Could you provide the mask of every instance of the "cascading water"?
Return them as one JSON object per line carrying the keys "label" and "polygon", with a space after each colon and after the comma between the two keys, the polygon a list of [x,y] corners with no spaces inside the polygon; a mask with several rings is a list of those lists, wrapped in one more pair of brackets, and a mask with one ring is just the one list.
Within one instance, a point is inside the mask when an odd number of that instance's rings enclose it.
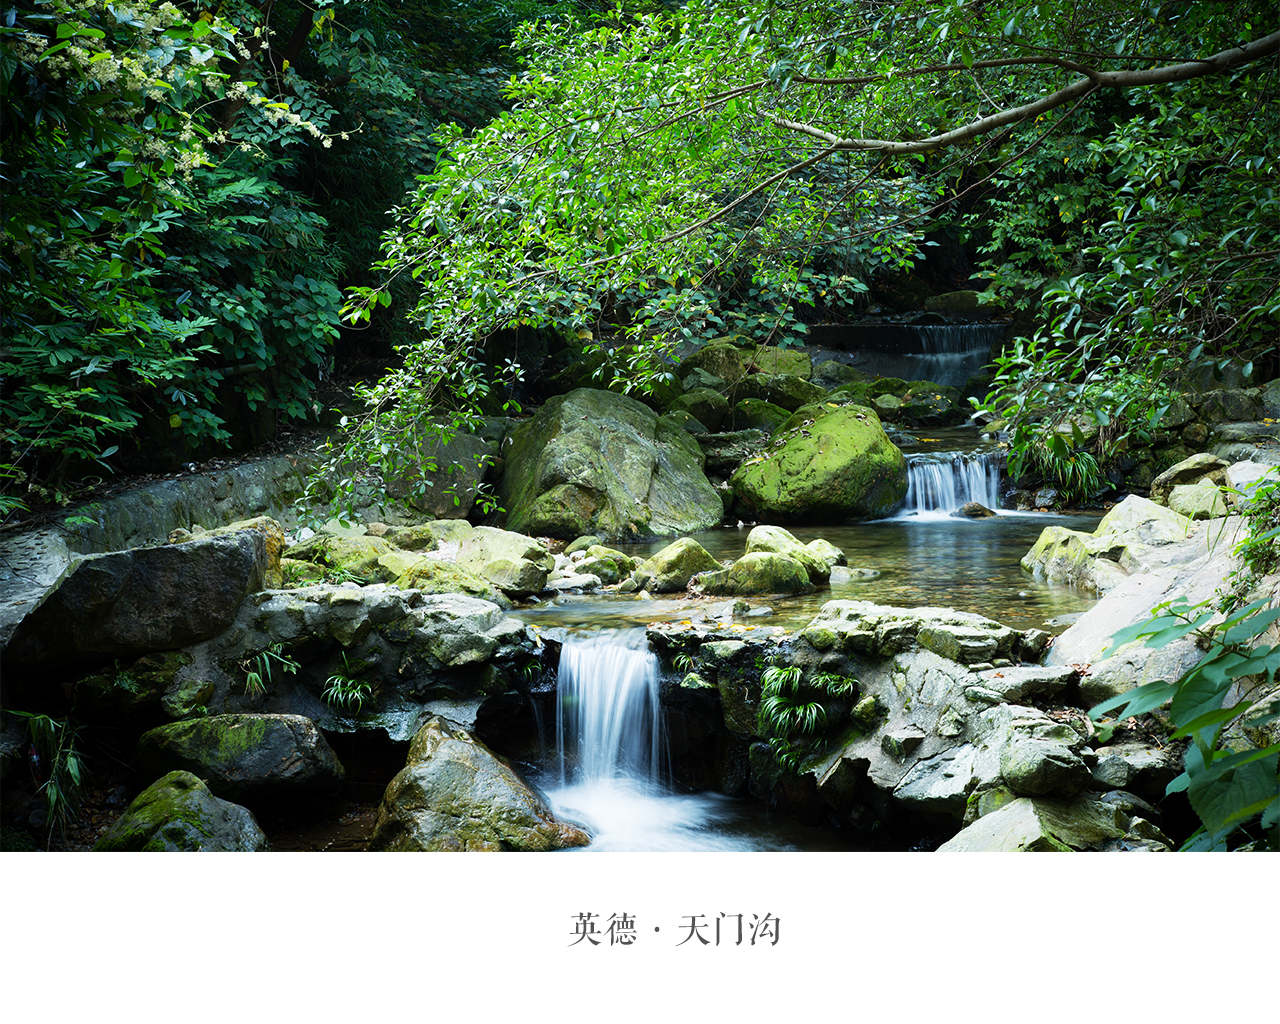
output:
{"label": "cascading water", "polygon": [[663,748],[658,689],[658,660],[650,651],[625,647],[603,637],[591,641],[566,643],[562,650],[558,677],[556,730],[560,781],[563,786],[571,782],[596,783],[619,778],[631,778],[658,785]]}
{"label": "cascading water", "polygon": [[961,386],[988,362],[993,345],[1000,341],[1007,328],[1002,324],[917,324],[877,321],[832,328],[829,333],[832,345],[850,352],[849,364],[873,376],[900,378],[909,381],[926,380],[943,386]]}
{"label": "cascading water", "polygon": [[968,502],[977,502],[993,510],[999,508],[1001,461],[999,454],[979,452],[935,452],[908,456],[908,490],[902,513],[907,516],[934,513],[949,514]]}
{"label": "cascading water", "polygon": [[958,386],[978,372],[989,359],[992,343],[1003,335],[1004,327],[1000,325],[939,325],[914,328],[921,351],[903,353],[914,370],[907,380],[925,380],[944,385]]}
{"label": "cascading water", "polygon": [[648,649],[643,629],[578,641],[567,641],[562,648],[557,687],[557,760],[542,782],[556,815],[583,824],[593,836],[587,851],[757,851],[795,848],[787,838],[751,819],[749,805],[714,793],[679,794],[667,787],[668,758],[661,725],[658,660]]}

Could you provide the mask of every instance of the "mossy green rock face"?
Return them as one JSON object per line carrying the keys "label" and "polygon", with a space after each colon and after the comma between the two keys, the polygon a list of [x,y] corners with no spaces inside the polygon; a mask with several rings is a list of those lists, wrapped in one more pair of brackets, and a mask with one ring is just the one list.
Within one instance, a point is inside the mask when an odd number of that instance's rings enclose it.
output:
{"label": "mossy green rock face", "polygon": [[548,851],[588,845],[590,838],[583,830],[555,818],[540,797],[506,764],[460,726],[436,716],[419,729],[410,747],[406,767],[387,785],[370,849],[394,851]]}
{"label": "mossy green rock face", "polygon": [[390,556],[384,556],[378,561],[386,566],[400,568],[400,574],[394,578],[395,585],[401,589],[417,589],[426,594],[464,594],[493,602],[503,607],[510,607],[510,602],[497,586],[475,574],[453,563],[423,556],[400,557],[387,561]]}
{"label": "mossy green rock face", "polygon": [[723,513],[722,501],[703,473],[704,456],[696,440],[634,399],[606,392],[582,389],[549,400],[532,420],[520,425],[513,433],[500,490],[509,529],[530,535],[572,538],[591,533],[606,537],[668,536],[702,531],[719,523]]}
{"label": "mossy green rock face", "polygon": [[539,592],[545,587],[548,576],[555,564],[554,558],[542,544],[523,534],[483,526],[476,528],[462,541],[457,554],[457,567],[482,577],[512,598],[520,599]]}
{"label": "mossy green rock face", "polygon": [[634,579],[639,587],[657,593],[666,593],[683,591],[693,576],[700,573],[717,571],[722,568],[720,563],[692,538],[681,538],[644,561],[635,571]]}
{"label": "mossy green rock face", "polygon": [[738,431],[752,429],[759,429],[772,432],[788,419],[791,414],[787,409],[759,398],[749,398],[739,401],[733,408],[731,422],[733,430]]}
{"label": "mossy green rock face", "polygon": [[897,412],[897,419],[919,426],[946,426],[964,422],[968,417],[969,409],[957,388],[922,381],[912,382],[908,391],[901,396],[902,403]]}
{"label": "mossy green rock face", "polygon": [[874,412],[863,407],[849,406],[832,410],[807,428],[790,434],[762,457],[747,460],[732,476],[730,484],[738,498],[762,516],[788,522],[839,521],[852,518],[877,518],[887,515],[904,500],[907,488],[906,460],[899,449],[890,442]]}
{"label": "mossy green rock face", "polygon": [[243,807],[215,797],[200,779],[187,771],[173,771],[152,784],[132,802],[124,814],[95,845],[94,851],[113,852],[254,852],[267,850],[267,839],[250,811]]}
{"label": "mossy green rock face", "polygon": [[[771,552],[784,555],[798,562],[804,567],[811,582],[818,585],[826,584],[830,576],[830,566],[836,562],[830,562],[816,551],[803,544],[789,532],[779,527],[771,526],[756,526],[747,536],[746,553],[761,552]],[[843,556],[834,546],[828,545],[842,561]]]}
{"label": "mossy green rock face", "polygon": [[586,558],[577,564],[577,571],[584,573],[593,574],[600,578],[602,584],[609,585],[618,583],[632,572],[638,564],[636,560],[619,551],[599,545],[593,545],[586,550]]}
{"label": "mossy green rock face", "polygon": [[813,593],[815,589],[804,566],[793,558],[772,552],[752,552],[742,556],[729,569],[707,574],[694,581],[699,593],[715,596],[744,596],[789,595]]}
{"label": "mossy green rock face", "polygon": [[691,416],[708,430],[713,432],[719,430],[729,415],[730,407],[728,400],[721,394],[708,388],[695,388],[674,399],[667,409],[668,414],[684,413]]}
{"label": "mossy green rock face", "polygon": [[783,373],[776,374],[754,373],[740,380],[733,391],[737,399],[760,399],[792,412],[804,405],[823,401],[828,395],[824,389],[794,375]]}
{"label": "mossy green rock face", "polygon": [[313,720],[297,715],[239,714],[208,717],[170,724],[149,731],[140,738],[134,764],[143,773],[158,775],[173,771],[188,771],[204,779],[215,796],[246,802],[279,800],[333,788],[342,782],[346,772]]}
{"label": "mossy green rock face", "polygon": [[378,559],[392,550],[392,545],[382,538],[351,533],[335,533],[323,532],[287,549],[286,556],[291,559],[305,560],[356,576],[369,579],[387,579],[387,574],[379,571],[377,564]]}

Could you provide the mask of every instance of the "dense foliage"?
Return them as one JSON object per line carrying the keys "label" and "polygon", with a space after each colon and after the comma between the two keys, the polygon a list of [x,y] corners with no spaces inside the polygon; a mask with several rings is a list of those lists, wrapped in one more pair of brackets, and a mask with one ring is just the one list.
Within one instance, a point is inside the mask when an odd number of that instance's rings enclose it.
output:
{"label": "dense foliage", "polygon": [[427,427],[433,406],[467,406],[494,384],[479,348],[503,328],[540,328],[605,351],[602,375],[639,390],[666,372],[679,342],[739,331],[783,345],[801,340],[807,318],[856,314],[875,278],[920,263],[929,231],[960,233],[981,258],[989,298],[1036,314],[1002,360],[990,407],[1007,416],[1016,455],[1085,487],[1099,476],[1069,424],[1090,409],[1113,448],[1160,410],[1153,398],[1163,375],[1203,357],[1251,359],[1274,333],[1280,311],[1275,268],[1276,199],[1266,169],[1276,157],[1275,42],[1263,4],[1045,3],[823,3],[789,6],[739,0],[694,0],[674,10],[618,6],[611,14],[518,35],[527,70],[508,86],[512,109],[472,136],[448,127],[437,135],[448,156],[408,199],[384,244],[383,285],[358,290],[348,314],[357,322],[390,298],[386,288],[412,278],[420,289],[411,317],[419,331],[400,368],[367,394],[375,413],[358,425],[349,454],[393,472],[395,440]]}
{"label": "dense foliage", "polygon": [[278,2],[112,3],[47,0],[8,7],[0,20],[0,128],[4,133],[0,298],[3,314],[0,516],[40,499],[59,499],[85,472],[146,468],[209,454],[233,439],[243,446],[269,435],[276,420],[314,417],[313,388],[332,366],[342,287],[365,280],[389,211],[412,182],[433,167],[439,146],[429,138],[441,121],[483,123],[499,108],[501,72],[480,66],[495,55],[525,8],[477,0],[451,9],[386,3]]}

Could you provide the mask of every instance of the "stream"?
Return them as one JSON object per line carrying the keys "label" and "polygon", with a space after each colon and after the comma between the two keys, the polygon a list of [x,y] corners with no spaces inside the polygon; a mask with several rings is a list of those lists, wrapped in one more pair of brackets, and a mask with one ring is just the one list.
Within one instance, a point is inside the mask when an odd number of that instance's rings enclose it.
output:
{"label": "stream", "polygon": [[[840,833],[802,826],[752,800],[676,792],[664,783],[664,752],[658,704],[658,659],[648,651],[643,628],[651,622],[708,615],[722,602],[642,595],[567,595],[517,611],[516,616],[565,638],[557,692],[556,751],[548,751],[535,778],[560,816],[587,826],[595,839],[583,852],[842,850],[866,848],[844,845]],[[908,448],[910,491],[902,512],[881,521],[790,530],[802,542],[822,537],[844,550],[851,568],[871,571],[808,596],[752,601],[751,621],[762,626],[802,627],[831,599],[852,599],[905,607],[946,606],[981,614],[1019,629],[1042,628],[1057,634],[1095,602],[1095,597],[1069,587],[1030,579],[1018,564],[1045,526],[1053,524],[1091,532],[1099,516],[1001,512],[985,519],[954,518],[948,510],[973,499],[993,508],[999,504],[999,474],[990,445],[984,449],[972,431],[943,431]],[[742,556],[750,523],[694,536],[718,560]],[[646,557],[671,543],[669,539],[618,547],[634,557]]]}

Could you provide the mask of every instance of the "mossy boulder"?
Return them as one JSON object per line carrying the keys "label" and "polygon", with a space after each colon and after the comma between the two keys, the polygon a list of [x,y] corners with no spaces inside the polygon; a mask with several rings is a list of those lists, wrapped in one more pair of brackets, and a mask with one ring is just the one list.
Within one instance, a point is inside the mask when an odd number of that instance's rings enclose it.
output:
{"label": "mossy boulder", "polygon": [[379,564],[386,569],[400,571],[393,579],[395,586],[404,590],[415,589],[427,594],[463,594],[493,602],[503,607],[510,607],[510,601],[500,589],[490,581],[451,562],[414,553],[394,552],[380,558]]}
{"label": "mossy boulder", "polygon": [[755,373],[744,378],[734,387],[734,397],[740,401],[744,399],[761,399],[792,412],[804,405],[822,401],[828,396],[826,390],[799,377],[789,374],[773,374]]}
{"label": "mossy boulder", "polygon": [[900,397],[902,403],[897,412],[897,420],[917,426],[948,426],[964,422],[969,416],[969,406],[963,399],[960,391],[956,388],[925,381],[912,383],[910,388]]}
{"label": "mossy boulder", "polygon": [[712,596],[782,596],[813,593],[816,589],[811,582],[805,566],[795,559],[775,552],[756,551],[745,554],[729,568],[703,574],[692,582],[695,592]]}
{"label": "mossy boulder", "polygon": [[905,499],[907,484],[906,460],[899,449],[890,442],[875,412],[862,407],[850,406],[832,410],[806,429],[791,433],[761,456],[745,461],[735,472],[729,482],[739,500],[762,516],[787,522],[839,521],[854,518],[878,518],[888,514]]}
{"label": "mossy boulder", "polygon": [[721,564],[696,541],[686,537],[672,543],[641,563],[635,570],[633,578],[639,588],[658,593],[680,592],[684,590],[693,576],[700,573],[717,571],[722,568]]}
{"label": "mossy boulder", "polygon": [[594,545],[585,550],[586,557],[576,564],[576,571],[597,576],[603,585],[611,585],[619,583],[633,572],[639,563],[637,560],[617,550],[600,545]]}
{"label": "mossy boulder", "polygon": [[476,528],[462,541],[457,554],[457,564],[460,569],[471,572],[487,580],[510,597],[520,599],[539,593],[545,587],[548,575],[555,565],[554,558],[544,545],[523,534],[483,526]]}
{"label": "mossy boulder", "polygon": [[854,382],[838,386],[828,393],[828,401],[839,402],[848,404],[865,405],[869,403],[870,382]]}
{"label": "mossy boulder", "polygon": [[486,851],[549,851],[588,845],[590,836],[579,828],[556,819],[541,797],[506,763],[460,726],[438,716],[425,723],[412,740],[405,768],[387,785],[370,848],[375,850],[457,852]]}
{"label": "mossy boulder", "polygon": [[728,339],[722,339],[711,342],[682,360],[679,367],[681,377],[687,379],[695,371],[701,371],[730,385],[734,384],[747,374],[747,356],[744,349],[734,344]]}
{"label": "mossy boulder", "polygon": [[215,797],[203,781],[188,771],[173,771],[160,778],[134,799],[121,817],[94,846],[94,852],[259,852],[267,849],[267,838],[248,808]]}
{"label": "mossy boulder", "polygon": [[812,360],[807,352],[767,345],[759,345],[747,349],[747,359],[746,368],[749,373],[768,375],[785,375],[807,381],[812,377]]}
{"label": "mossy boulder", "polygon": [[871,379],[870,375],[850,365],[831,359],[817,365],[814,369],[810,378],[811,383],[828,390],[839,388],[849,384],[868,383]]}
{"label": "mossy boulder", "polygon": [[[770,552],[784,555],[803,566],[810,581],[816,585],[824,585],[829,581],[831,563],[826,557],[802,543],[794,535],[780,527],[763,525],[752,528],[747,538],[746,553]],[[835,548],[836,556],[843,558],[842,554]]]}
{"label": "mossy boulder", "polygon": [[513,433],[500,490],[509,529],[526,534],[570,538],[593,532],[604,537],[670,536],[701,531],[718,524],[723,514],[722,502],[703,472],[704,457],[696,439],[677,426],[660,420],[652,410],[630,398],[605,392],[582,389],[549,400],[534,418],[520,425]]}
{"label": "mossy boulder", "polygon": [[289,559],[308,561],[354,577],[371,580],[388,580],[387,573],[378,567],[378,559],[392,550],[392,544],[385,539],[352,532],[329,532],[325,531],[287,549],[286,554]]}
{"label": "mossy boulder", "polygon": [[140,738],[134,760],[135,767],[144,774],[159,775],[174,771],[188,771],[204,779],[215,796],[248,803],[280,801],[331,790],[342,782],[346,772],[313,720],[297,715],[235,714],[209,717],[168,724],[149,731]]}
{"label": "mossy boulder", "polygon": [[711,432],[719,431],[729,415],[730,405],[727,399],[717,391],[707,388],[695,388],[677,396],[667,408],[667,413],[671,415],[683,413],[691,417]]}
{"label": "mossy boulder", "polygon": [[786,409],[759,398],[747,398],[737,403],[732,410],[731,423],[733,430],[738,431],[760,429],[771,433],[790,418],[790,412]]}

